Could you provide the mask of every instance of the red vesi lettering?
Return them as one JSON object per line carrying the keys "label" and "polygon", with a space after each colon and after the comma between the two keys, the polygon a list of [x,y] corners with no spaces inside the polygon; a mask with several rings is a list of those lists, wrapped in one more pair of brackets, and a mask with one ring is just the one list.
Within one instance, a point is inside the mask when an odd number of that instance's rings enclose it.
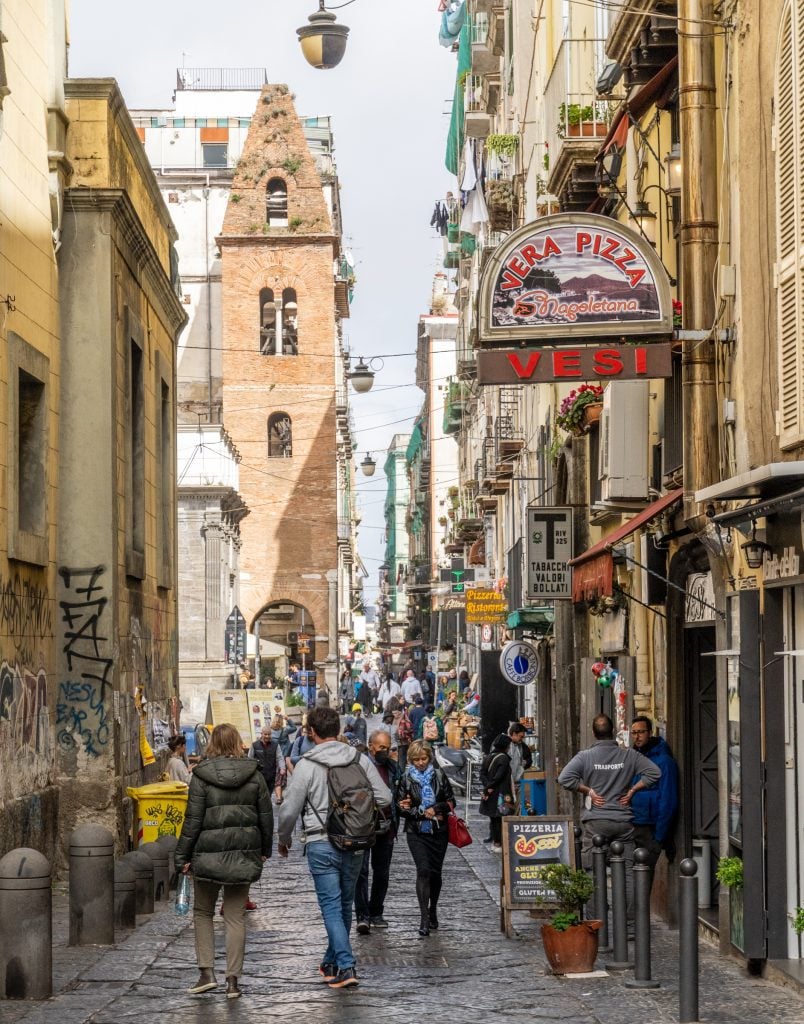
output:
{"label": "red vesi lettering", "polygon": [[568,377],[575,376],[581,376],[580,360],[581,354],[579,350],[559,350],[553,352],[553,371],[556,376]]}
{"label": "red vesi lettering", "polygon": [[529,354],[527,364],[523,366],[518,354],[509,352],[505,355],[519,378],[530,378],[536,370],[541,356],[541,352],[533,352]]}
{"label": "red vesi lettering", "polygon": [[634,350],[635,360],[635,369],[637,374],[644,375],[647,373],[647,351],[643,348],[638,348]]}
{"label": "red vesi lettering", "polygon": [[600,376],[614,376],[620,374],[624,368],[622,359],[619,350],[613,349],[601,349],[596,352],[594,358],[593,369],[596,374]]}

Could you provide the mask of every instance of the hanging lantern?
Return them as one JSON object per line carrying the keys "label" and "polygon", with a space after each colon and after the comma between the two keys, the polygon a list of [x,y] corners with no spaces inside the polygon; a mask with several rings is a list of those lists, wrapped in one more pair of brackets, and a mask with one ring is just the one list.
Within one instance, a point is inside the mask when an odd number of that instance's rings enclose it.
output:
{"label": "hanging lantern", "polygon": [[309,64],[318,69],[331,69],[338,65],[344,56],[349,28],[344,25],[336,24],[336,15],[324,9],[324,0],[319,0],[319,9],[307,18],[310,24],[297,29],[297,33],[304,58]]}

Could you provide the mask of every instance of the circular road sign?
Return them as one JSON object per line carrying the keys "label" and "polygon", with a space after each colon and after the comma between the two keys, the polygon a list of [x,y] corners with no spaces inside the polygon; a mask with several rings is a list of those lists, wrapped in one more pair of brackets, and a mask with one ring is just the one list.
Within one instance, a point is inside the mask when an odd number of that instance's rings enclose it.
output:
{"label": "circular road sign", "polygon": [[526,686],[533,682],[539,673],[540,665],[540,659],[536,646],[524,640],[515,640],[506,644],[500,655],[500,666],[503,676],[511,683],[518,686]]}

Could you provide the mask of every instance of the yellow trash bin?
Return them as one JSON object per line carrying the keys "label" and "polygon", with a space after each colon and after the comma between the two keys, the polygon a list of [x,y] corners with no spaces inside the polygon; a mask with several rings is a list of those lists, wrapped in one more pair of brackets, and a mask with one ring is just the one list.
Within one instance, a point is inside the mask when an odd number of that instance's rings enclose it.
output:
{"label": "yellow trash bin", "polygon": [[137,810],[135,828],[136,845],[154,841],[163,835],[180,836],[188,798],[188,786],[178,782],[161,782],[138,787],[127,787],[127,795],[137,801]]}

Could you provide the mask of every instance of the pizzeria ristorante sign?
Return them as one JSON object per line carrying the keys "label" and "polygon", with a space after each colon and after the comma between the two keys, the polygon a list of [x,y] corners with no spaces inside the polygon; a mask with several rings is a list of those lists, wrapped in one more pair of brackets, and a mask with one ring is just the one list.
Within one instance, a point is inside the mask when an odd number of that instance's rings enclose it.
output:
{"label": "pizzeria ristorante sign", "polygon": [[672,300],[668,277],[653,247],[634,231],[609,217],[579,213],[542,218],[510,234],[487,261],[481,280],[479,338],[481,345],[510,342],[527,342],[553,345],[591,341],[613,336],[624,340],[646,335],[669,337],[672,333]]}

